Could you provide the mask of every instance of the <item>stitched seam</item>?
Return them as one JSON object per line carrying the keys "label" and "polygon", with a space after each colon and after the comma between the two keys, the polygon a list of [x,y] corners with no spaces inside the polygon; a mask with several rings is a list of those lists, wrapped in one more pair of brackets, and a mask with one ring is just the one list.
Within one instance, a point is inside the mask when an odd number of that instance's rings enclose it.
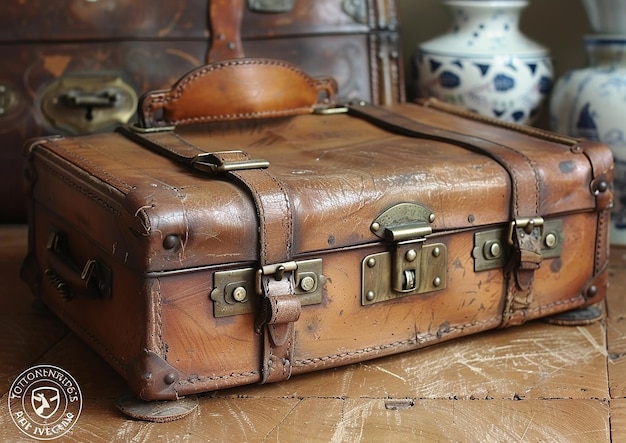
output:
{"label": "stitched seam", "polygon": [[[178,134],[174,132],[169,132],[169,135],[174,137],[175,138],[183,144],[191,148],[201,154],[205,153],[206,152],[195,145],[189,142]],[[172,150],[170,146],[172,146],[171,145],[166,148],[167,149]],[[177,154],[183,156],[177,152],[176,151]]]}
{"label": "stitched seam", "polygon": [[72,180],[70,176],[64,173],[46,162],[41,162],[42,167],[48,170],[51,174],[55,176],[78,192],[114,214],[119,216],[120,211],[114,206],[102,199],[83,187],[79,186],[76,182]]}
{"label": "stitched seam", "polygon": [[221,114],[208,116],[192,117],[174,120],[168,122],[174,125],[183,125],[216,121],[248,119],[257,118],[267,118],[289,116],[293,115],[295,111],[303,113],[310,113],[310,107],[295,107],[286,109],[263,111],[259,111],[246,113],[228,114]]}
{"label": "stitched seam", "polygon": [[286,189],[284,187],[283,183],[279,181],[276,177],[264,170],[263,169],[263,173],[267,175],[278,187],[280,189],[285,206],[285,210],[286,209],[284,218],[286,221],[286,244],[285,259],[288,260],[292,257],[292,245],[293,229],[290,203]]}
{"label": "stitched seam", "polygon": [[[199,70],[187,77],[180,83],[166,93],[151,97],[148,106],[151,111],[166,104],[178,100],[189,84],[197,79],[205,76],[214,71],[237,68],[235,66],[244,65],[266,65],[277,66],[288,70],[296,74],[301,78],[304,79],[309,86],[316,87],[318,82],[290,64],[273,60],[261,59],[259,60],[237,60],[218,63],[207,66]],[[290,109],[283,109],[271,111],[260,111],[249,113],[227,114],[222,114],[214,116],[206,116],[189,118],[172,121],[173,124],[181,124],[198,123],[219,120],[226,120],[257,117],[266,117],[290,115],[299,110],[309,112],[310,107],[298,107]],[[323,86],[331,83],[327,81],[322,81]]]}
{"label": "stitched seam", "polygon": [[[47,140],[48,143],[64,153],[71,158],[75,159],[76,165],[79,166],[88,173],[102,179],[113,186],[126,193],[130,192],[134,187],[122,180],[112,175],[90,161],[74,152],[64,148],[52,139]],[[95,171],[91,173],[88,169]]]}
{"label": "stitched seam", "polygon": [[[304,366],[336,359],[354,356],[365,355],[372,353],[377,353],[388,349],[415,344],[423,344],[441,337],[437,334],[424,334],[413,338],[398,341],[373,347],[369,347],[337,354],[307,359],[296,360],[293,365],[296,366]],[[583,296],[577,295],[568,299],[557,301],[543,305],[528,309],[527,312],[539,312],[556,306],[568,304],[581,299]],[[502,320],[502,316],[500,315],[488,319],[455,326],[449,328],[448,332],[465,329],[471,327],[486,324],[496,323]]]}
{"label": "stitched seam", "polygon": [[260,373],[257,371],[251,371],[247,372],[237,373],[232,373],[228,375],[212,376],[208,377],[194,376],[184,380],[179,380],[178,383],[179,385],[186,384],[194,384],[198,382],[210,382],[226,380],[241,378],[247,378],[252,376],[256,376]]}
{"label": "stitched seam", "polygon": [[605,247],[606,239],[607,241],[605,233],[607,229],[606,225],[607,225],[609,218],[609,210],[604,210],[599,213],[598,218],[598,231],[601,235],[597,238],[598,243],[596,247],[595,262],[595,267],[594,272],[598,272],[598,270],[603,268],[605,264],[606,260],[602,261],[602,257],[604,256],[603,248]]}
{"label": "stitched seam", "polygon": [[459,108],[460,109],[453,109],[449,106],[432,101],[426,101],[422,106],[434,108],[440,111],[460,116],[472,120],[497,126],[511,130],[522,134],[534,136],[541,139],[570,147],[575,145],[581,141],[581,139],[553,133],[529,126],[516,124],[511,122],[506,122],[497,118],[485,116]]}
{"label": "stitched seam", "polygon": [[307,84],[314,86],[316,82],[294,66],[283,62],[272,60],[260,59],[258,60],[238,60],[228,61],[210,65],[200,69],[175,86],[170,92],[167,97],[162,96],[161,100],[155,100],[155,102],[167,103],[176,100],[181,96],[183,91],[189,84],[197,79],[205,76],[214,71],[232,69],[241,65],[271,65],[281,67],[298,74],[298,76],[306,80]]}

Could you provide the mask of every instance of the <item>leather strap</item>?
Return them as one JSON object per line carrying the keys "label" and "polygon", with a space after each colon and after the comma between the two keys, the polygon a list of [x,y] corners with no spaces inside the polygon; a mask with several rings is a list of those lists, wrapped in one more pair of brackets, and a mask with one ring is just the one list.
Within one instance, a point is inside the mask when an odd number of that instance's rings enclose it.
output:
{"label": "leather strap", "polygon": [[241,38],[241,25],[244,8],[244,0],[210,0],[209,5],[208,18],[210,30],[210,45],[206,55],[206,63],[211,63],[215,61],[244,57],[244,53]]}
{"label": "leather strap", "polygon": [[535,220],[539,220],[540,204],[539,184],[540,180],[539,174],[531,159],[513,148],[471,135],[429,126],[381,107],[374,106],[364,102],[355,102],[347,105],[348,113],[368,121],[386,130],[406,136],[428,139],[453,144],[489,157],[499,163],[508,173],[511,183],[511,219],[514,223],[511,232],[511,240],[514,251],[505,269],[507,284],[502,326],[521,324],[525,321],[526,311],[533,299],[533,289],[534,271],[540,267],[542,259],[541,248],[541,227],[532,225]]}
{"label": "leather strap", "polygon": [[[261,167],[254,167],[250,169],[225,170],[251,193],[256,209],[259,223],[259,246],[260,268],[258,277],[261,283],[263,300],[261,313],[256,323],[257,332],[262,333],[264,342],[264,353],[262,365],[261,383],[287,380],[291,374],[295,336],[294,322],[298,320],[301,310],[300,300],[295,294],[295,286],[292,274],[282,272],[280,264],[288,262],[292,255],[292,245],[293,233],[291,203],[282,183],[265,169]],[[242,151],[208,152],[190,143],[176,133],[169,131],[140,134],[126,128],[118,128],[119,132],[141,145],[178,162],[203,170],[207,165],[206,160],[208,155],[213,165],[239,165],[260,164]]]}

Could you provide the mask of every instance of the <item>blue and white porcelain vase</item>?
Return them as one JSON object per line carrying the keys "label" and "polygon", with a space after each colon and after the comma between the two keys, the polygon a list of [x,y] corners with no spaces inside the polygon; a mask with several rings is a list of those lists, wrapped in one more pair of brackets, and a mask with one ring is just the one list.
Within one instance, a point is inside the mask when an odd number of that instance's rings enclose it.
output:
{"label": "blue and white porcelain vase", "polygon": [[526,37],[519,29],[518,25],[521,12],[528,4],[528,0],[442,0],[452,13],[453,25],[447,33],[418,45],[414,60],[415,64],[417,89],[420,97],[436,97],[444,101],[464,107],[483,115],[521,124],[532,124],[542,108],[551,89],[553,78],[553,67],[549,52],[546,48]]}
{"label": "blue and white porcelain vase", "polygon": [[556,82],[550,102],[550,113],[551,129],[560,133],[606,143],[611,147],[615,159],[614,182],[614,204],[611,215],[610,244],[626,245],[626,35],[611,35],[595,34],[583,37],[589,57],[590,66],[566,73]]}

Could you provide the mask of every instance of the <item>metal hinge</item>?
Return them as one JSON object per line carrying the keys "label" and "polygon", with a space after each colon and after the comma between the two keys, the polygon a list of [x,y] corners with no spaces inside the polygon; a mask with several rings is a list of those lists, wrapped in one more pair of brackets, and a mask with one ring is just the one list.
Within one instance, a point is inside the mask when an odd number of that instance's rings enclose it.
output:
{"label": "metal hinge", "polygon": [[432,233],[431,223],[435,220],[435,214],[423,206],[411,203],[403,203],[389,209],[378,216],[371,225],[371,229],[377,236],[393,243],[392,251],[368,255],[362,260],[362,285],[361,304],[366,305],[410,295],[426,293],[447,288],[447,246],[442,243],[426,243],[426,237]]}
{"label": "metal hinge", "polygon": [[295,293],[299,298],[302,306],[322,303],[323,286],[322,259],[312,259],[310,260],[294,261],[282,264],[266,266],[261,269],[251,268],[214,272],[214,287],[210,295],[213,305],[214,317],[223,317],[258,312],[258,304],[261,299],[260,277],[264,275],[278,275],[282,278],[282,273],[291,271],[291,277],[294,281]]}
{"label": "metal hinge", "polygon": [[[519,220],[504,228],[498,228],[486,231],[476,233],[474,236],[474,247],[472,253],[474,260],[474,272],[482,271],[504,267],[508,260],[511,251],[510,244],[511,244],[512,232],[516,227],[523,228],[524,226],[537,227],[537,222],[524,224],[524,220]],[[562,252],[563,238],[563,223],[561,219],[556,220],[542,221],[542,229],[541,250],[543,259],[548,259],[560,257]]]}

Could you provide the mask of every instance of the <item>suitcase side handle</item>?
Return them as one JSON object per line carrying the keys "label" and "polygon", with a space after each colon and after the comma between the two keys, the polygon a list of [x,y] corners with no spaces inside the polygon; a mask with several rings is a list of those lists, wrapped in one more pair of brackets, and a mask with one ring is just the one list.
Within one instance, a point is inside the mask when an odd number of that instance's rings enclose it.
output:
{"label": "suitcase side handle", "polygon": [[109,298],[111,294],[111,270],[105,265],[95,259],[88,259],[82,267],[73,261],[65,251],[66,236],[62,233],[52,229],[47,242],[46,253],[47,268],[45,274],[56,289],[63,300],[69,301],[79,294],[94,298]]}
{"label": "suitcase side handle", "polygon": [[332,77],[311,77],[294,65],[284,61],[258,58],[243,58],[222,61],[206,65],[191,71],[176,82],[171,89],[148,92],[140,98],[138,108],[138,125],[140,129],[148,129],[207,122],[280,117],[309,113],[316,109],[334,104],[338,88],[337,83]]}

